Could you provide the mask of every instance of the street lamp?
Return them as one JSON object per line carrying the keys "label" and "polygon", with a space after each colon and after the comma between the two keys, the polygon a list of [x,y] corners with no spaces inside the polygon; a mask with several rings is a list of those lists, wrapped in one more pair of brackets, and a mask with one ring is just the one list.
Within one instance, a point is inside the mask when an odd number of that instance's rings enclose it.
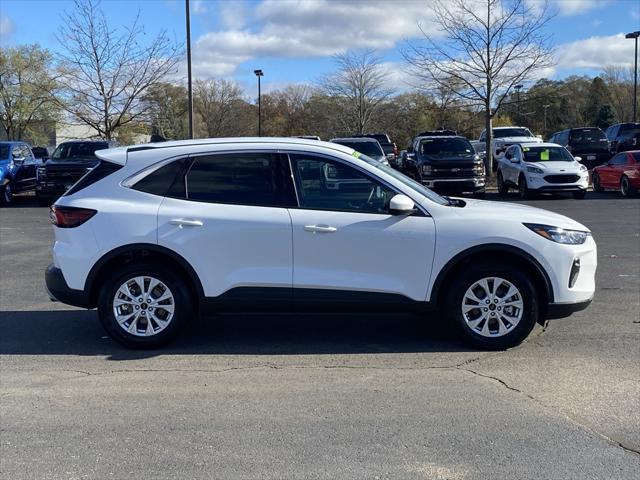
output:
{"label": "street lamp", "polygon": [[514,86],[515,89],[517,93],[517,118],[518,124],[520,127],[521,122],[520,113],[520,91],[523,87],[522,83]]}
{"label": "street lamp", "polygon": [[547,130],[547,109],[552,105],[548,104],[544,104],[546,105],[543,105],[544,113],[544,132],[546,136]]}
{"label": "street lamp", "polygon": [[261,77],[264,75],[262,70],[260,69],[256,69],[258,70],[254,70],[254,74],[257,76],[258,82],[258,135],[260,138],[261,134]]}
{"label": "street lamp", "polygon": [[627,39],[634,39],[635,41],[634,71],[634,87],[633,110],[633,122],[636,122],[637,104],[637,87],[638,65],[638,38],[640,35],[640,31],[637,31],[626,34],[625,37]]}

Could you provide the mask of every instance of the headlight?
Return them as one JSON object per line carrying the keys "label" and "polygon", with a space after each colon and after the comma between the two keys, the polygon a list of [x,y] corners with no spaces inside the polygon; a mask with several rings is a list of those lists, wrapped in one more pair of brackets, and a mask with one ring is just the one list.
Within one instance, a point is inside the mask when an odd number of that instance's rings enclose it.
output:
{"label": "headlight", "polygon": [[527,172],[532,173],[538,174],[542,174],[544,173],[542,169],[535,167],[531,166],[527,166]]}
{"label": "headlight", "polygon": [[557,227],[545,225],[524,223],[523,225],[543,237],[554,242],[562,244],[577,245],[585,243],[586,239],[591,234],[588,232],[573,230],[567,230]]}
{"label": "headlight", "polygon": [[421,169],[423,174],[425,175],[429,175],[432,173],[432,169],[431,165],[422,165]]}
{"label": "headlight", "polygon": [[588,170],[588,168],[584,165],[580,165],[580,171],[583,172],[587,172]]}
{"label": "headlight", "polygon": [[483,162],[478,164],[475,164],[473,168],[473,173],[476,175],[483,175],[485,174],[485,170]]}

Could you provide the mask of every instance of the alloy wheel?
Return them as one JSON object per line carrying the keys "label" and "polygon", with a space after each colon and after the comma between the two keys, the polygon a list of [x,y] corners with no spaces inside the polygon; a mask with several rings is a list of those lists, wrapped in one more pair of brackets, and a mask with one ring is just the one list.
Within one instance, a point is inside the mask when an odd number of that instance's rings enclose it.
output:
{"label": "alloy wheel", "polygon": [[621,181],[621,191],[622,195],[626,197],[627,196],[629,195],[630,188],[629,181],[627,177],[623,177]]}
{"label": "alloy wheel", "polygon": [[113,299],[113,312],[118,325],[124,330],[130,334],[141,337],[147,337],[155,335],[164,330],[172,321],[175,309],[175,301],[173,293],[162,281],[150,276],[138,276],[125,281],[117,290]]}
{"label": "alloy wheel", "polygon": [[523,297],[517,287],[507,280],[499,277],[486,277],[475,282],[468,288],[463,297],[461,305],[462,314],[467,327],[475,333],[485,337],[501,337],[513,331],[522,318],[524,309]]}

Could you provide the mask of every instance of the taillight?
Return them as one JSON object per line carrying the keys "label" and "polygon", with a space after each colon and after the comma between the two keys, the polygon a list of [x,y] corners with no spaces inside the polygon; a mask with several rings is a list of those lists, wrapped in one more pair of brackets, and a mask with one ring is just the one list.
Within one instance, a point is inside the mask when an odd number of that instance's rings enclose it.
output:
{"label": "taillight", "polygon": [[53,205],[50,210],[50,217],[52,224],[60,228],[74,228],[84,223],[97,213],[97,210],[74,207],[69,207]]}

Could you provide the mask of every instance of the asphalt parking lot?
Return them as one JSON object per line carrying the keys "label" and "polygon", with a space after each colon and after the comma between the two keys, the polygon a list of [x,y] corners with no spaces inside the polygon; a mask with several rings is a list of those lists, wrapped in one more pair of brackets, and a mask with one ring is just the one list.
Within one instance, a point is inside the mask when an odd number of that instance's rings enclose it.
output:
{"label": "asphalt parking lot", "polygon": [[525,203],[568,215],[591,228],[599,248],[596,298],[589,309],[537,328],[523,346],[504,352],[476,352],[462,345],[434,318],[396,315],[315,317],[311,316],[254,317],[230,316],[197,321],[190,333],[164,351],[127,351],[105,336],[94,313],[50,302],[43,289],[43,270],[50,261],[52,234],[47,209],[38,207],[31,197],[18,198],[15,206],[0,210],[0,477],[8,479],[59,478],[264,478],[591,479],[638,478],[640,455],[640,199],[622,199],[615,193],[597,194],[590,192],[584,201],[565,197],[534,199]]}

